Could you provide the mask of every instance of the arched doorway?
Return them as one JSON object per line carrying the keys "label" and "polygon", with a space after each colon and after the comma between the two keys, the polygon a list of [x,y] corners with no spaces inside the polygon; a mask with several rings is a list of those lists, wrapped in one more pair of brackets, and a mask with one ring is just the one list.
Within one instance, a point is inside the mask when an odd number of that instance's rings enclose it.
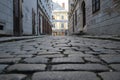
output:
{"label": "arched doorway", "polygon": [[86,13],[85,2],[83,0],[82,4],[81,9],[82,7],[82,13],[83,15],[82,14],[83,20],[83,29],[85,27],[86,23]]}

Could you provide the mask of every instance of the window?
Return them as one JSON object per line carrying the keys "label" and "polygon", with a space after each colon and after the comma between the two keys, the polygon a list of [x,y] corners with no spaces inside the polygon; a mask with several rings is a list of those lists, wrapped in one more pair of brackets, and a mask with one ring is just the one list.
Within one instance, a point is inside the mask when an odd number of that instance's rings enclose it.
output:
{"label": "window", "polygon": [[3,30],[3,25],[0,25],[0,30]]}
{"label": "window", "polygon": [[62,23],[61,26],[61,28],[64,28],[64,23]]}
{"label": "window", "polygon": [[53,28],[55,28],[55,24],[53,24]]}
{"label": "window", "polygon": [[92,9],[93,13],[94,13],[100,10],[100,0],[92,0]]}
{"label": "window", "polygon": [[64,16],[61,16],[61,19],[64,19]]}

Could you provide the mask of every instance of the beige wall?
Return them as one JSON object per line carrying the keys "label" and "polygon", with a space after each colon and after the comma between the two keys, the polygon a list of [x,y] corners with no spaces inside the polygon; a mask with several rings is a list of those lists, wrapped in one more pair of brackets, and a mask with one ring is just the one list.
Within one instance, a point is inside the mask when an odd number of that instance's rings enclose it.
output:
{"label": "beige wall", "polygon": [[[55,29],[68,29],[68,23],[67,22],[68,18],[68,14],[65,10],[65,12],[53,12],[54,21],[53,24],[55,25]],[[64,28],[61,28],[61,24],[64,24]]]}
{"label": "beige wall", "polygon": [[[64,31],[68,29],[68,12],[66,11],[57,11],[53,12],[53,18],[54,16],[53,25],[54,25],[53,29],[54,31],[57,30],[55,31],[60,30],[64,30]],[[63,24],[63,28],[62,26]],[[61,34],[63,34],[62,32]]]}

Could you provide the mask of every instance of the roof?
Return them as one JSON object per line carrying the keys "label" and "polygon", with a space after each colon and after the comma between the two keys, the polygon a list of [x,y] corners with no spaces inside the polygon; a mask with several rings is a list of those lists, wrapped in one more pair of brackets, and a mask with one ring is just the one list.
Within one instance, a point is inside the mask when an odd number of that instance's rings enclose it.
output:
{"label": "roof", "polygon": [[64,11],[62,12],[68,11],[64,8],[59,4],[55,2],[53,2],[53,11]]}

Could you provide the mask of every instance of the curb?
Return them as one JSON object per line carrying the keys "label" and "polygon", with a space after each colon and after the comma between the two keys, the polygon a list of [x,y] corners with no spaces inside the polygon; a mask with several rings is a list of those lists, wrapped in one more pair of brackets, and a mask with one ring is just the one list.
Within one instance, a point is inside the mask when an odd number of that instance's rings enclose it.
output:
{"label": "curb", "polygon": [[96,39],[109,40],[116,41],[120,41],[120,38],[118,37],[103,37],[99,36],[101,37],[91,36],[83,36],[83,38],[87,38]]}
{"label": "curb", "polygon": [[[26,36],[27,37],[23,36],[25,37],[10,37],[0,38],[0,43],[10,42],[15,41],[25,40],[30,39],[38,38],[42,38],[42,36],[34,36],[30,37]],[[6,38],[6,39],[5,40],[5,38]]]}

